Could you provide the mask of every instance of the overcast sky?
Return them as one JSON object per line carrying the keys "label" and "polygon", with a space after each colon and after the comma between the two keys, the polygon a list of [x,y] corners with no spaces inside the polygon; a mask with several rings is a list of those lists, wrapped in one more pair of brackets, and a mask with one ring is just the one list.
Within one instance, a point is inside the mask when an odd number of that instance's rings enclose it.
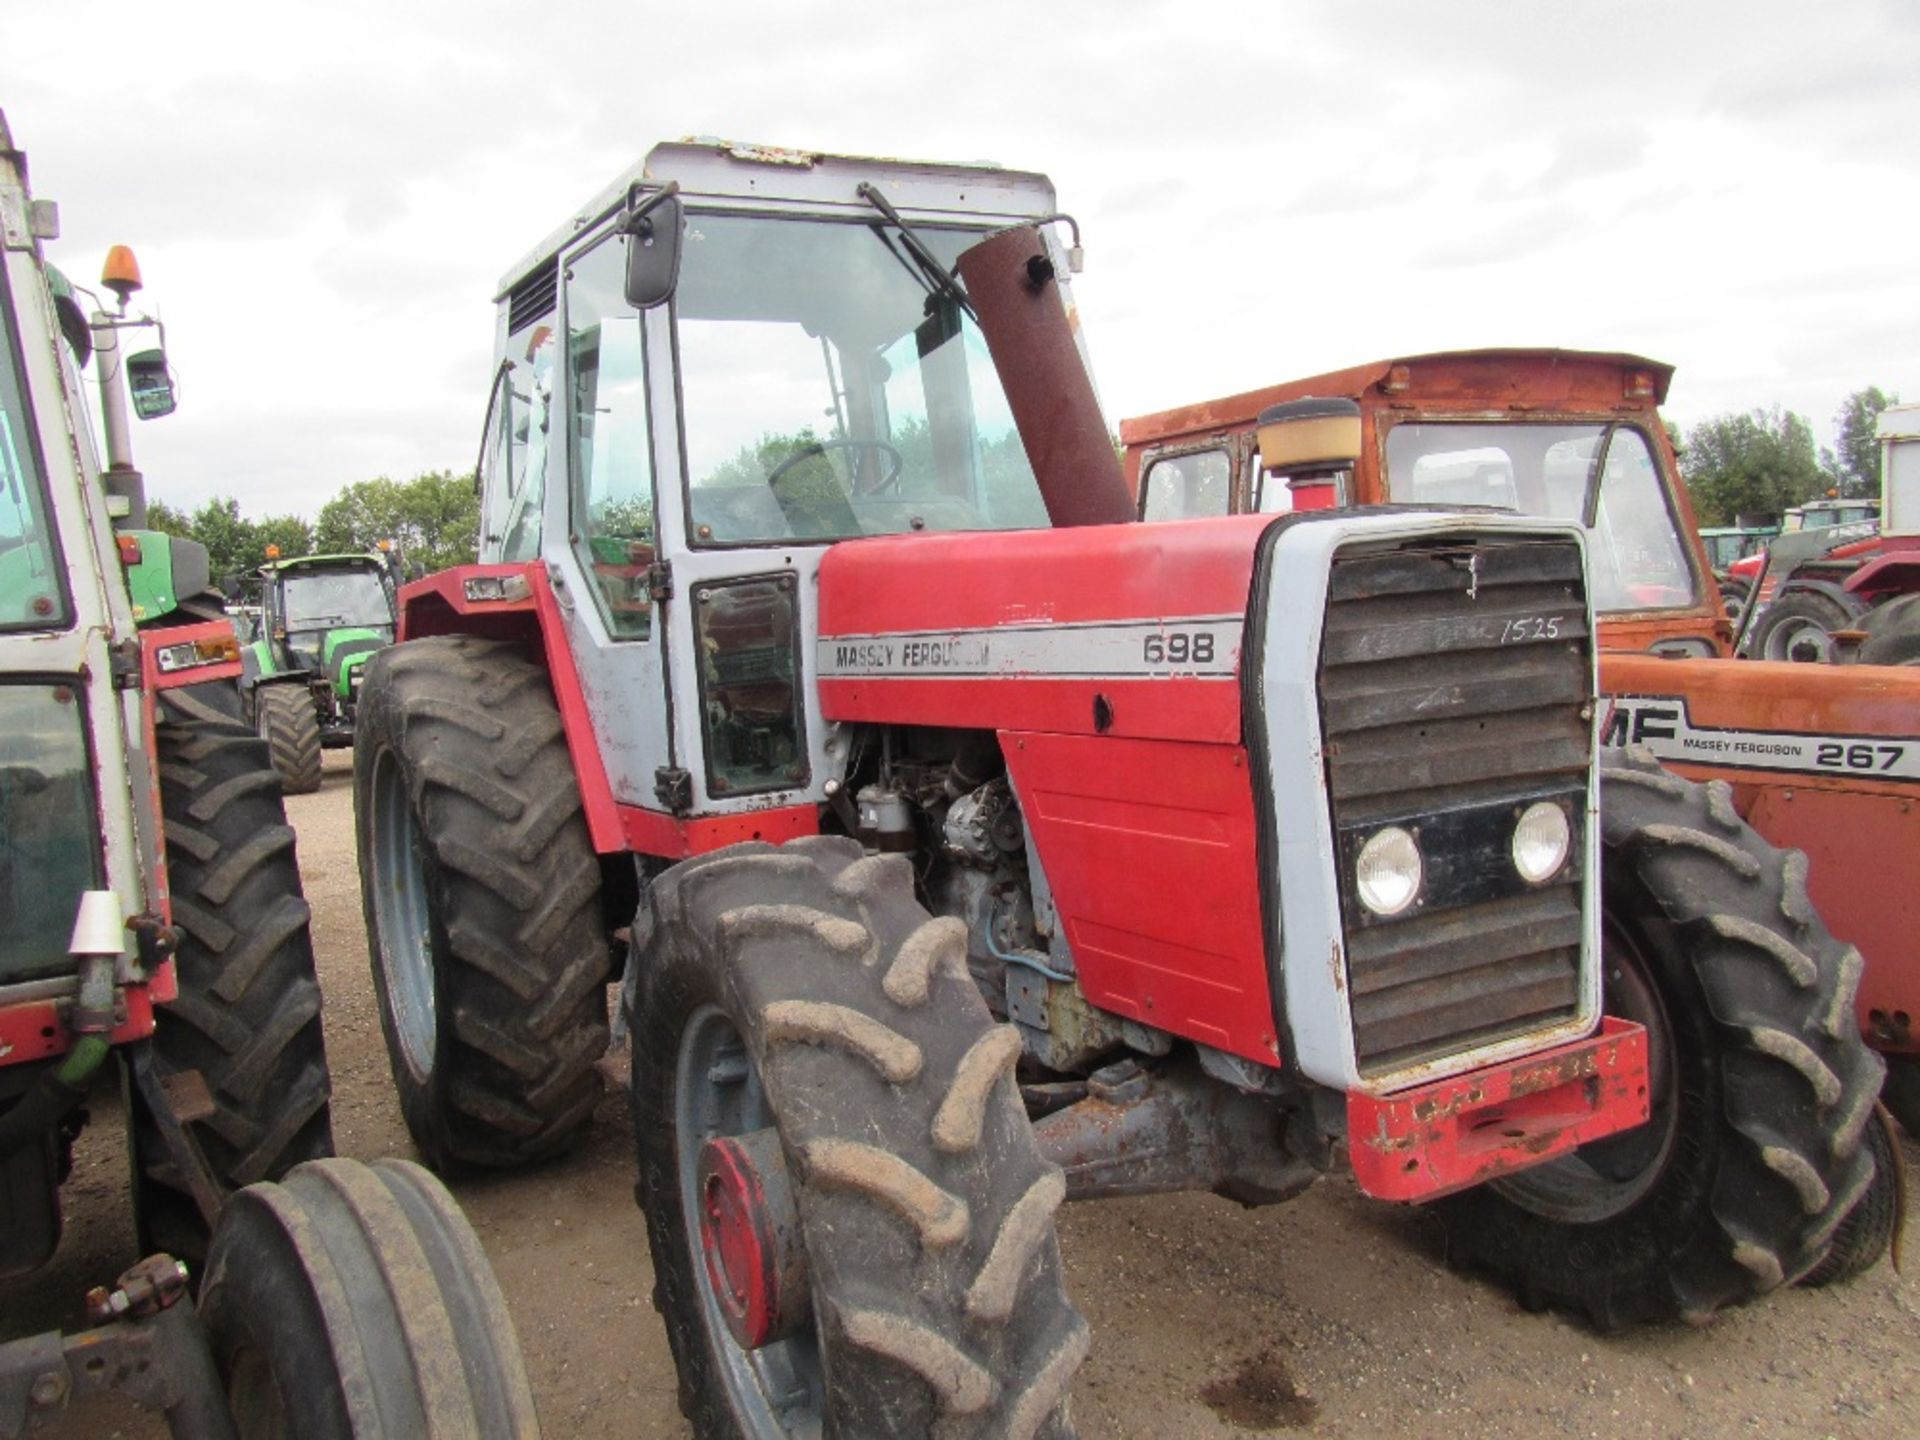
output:
{"label": "overcast sky", "polygon": [[152,493],[184,508],[230,493],[248,514],[312,512],[345,482],[472,465],[487,396],[493,285],[507,266],[657,140],[701,133],[813,149],[996,161],[1047,172],[1084,231],[1088,268],[1076,287],[1110,419],[1396,354],[1516,344],[1637,351],[1679,366],[1667,413],[1679,423],[1775,402],[1808,415],[1823,443],[1844,395],[1871,382],[1920,401],[1920,6],[1905,0],[1679,3],[1057,3],[521,3],[332,0],[328,5],[19,3],[0,38],[0,100],[41,195],[62,205],[55,259],[90,284],[110,243],[134,244],[181,383],[181,409],[134,435]]}

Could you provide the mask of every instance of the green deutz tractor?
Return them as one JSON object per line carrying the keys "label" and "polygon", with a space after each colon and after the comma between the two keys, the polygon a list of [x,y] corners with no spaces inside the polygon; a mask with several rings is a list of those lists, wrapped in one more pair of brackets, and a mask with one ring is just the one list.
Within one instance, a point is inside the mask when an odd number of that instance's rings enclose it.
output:
{"label": "green deutz tractor", "polygon": [[320,788],[322,749],[350,747],[363,668],[372,655],[393,642],[397,564],[390,551],[371,554],[319,554],[286,559],[272,557],[257,573],[261,617],[257,635],[242,651],[241,687],[258,734],[266,740],[286,791],[306,794]]}
{"label": "green deutz tractor", "polygon": [[[116,246],[103,281],[120,303],[86,310],[40,249],[58,234],[58,211],[28,194],[25,163],[0,116],[0,1285],[45,1275],[62,1235],[61,1191],[90,1110],[124,1104],[135,1228],[144,1258],[86,1296],[87,1329],[20,1336],[0,1342],[0,1440],[43,1430],[73,1402],[110,1390],[164,1414],[175,1437],[526,1437],[538,1431],[511,1324],[479,1244],[446,1191],[417,1165],[333,1158],[327,1066],[308,913],[275,773],[241,711],[239,642],[208,582],[205,548],[146,530],[142,479],[131,463],[127,399],[144,419],[174,408],[163,348],[128,354],[124,340],[158,325],[125,309],[140,280],[130,252]],[[99,384],[106,464],[84,419],[80,373],[90,364]],[[16,1311],[0,1297],[0,1335]]]}

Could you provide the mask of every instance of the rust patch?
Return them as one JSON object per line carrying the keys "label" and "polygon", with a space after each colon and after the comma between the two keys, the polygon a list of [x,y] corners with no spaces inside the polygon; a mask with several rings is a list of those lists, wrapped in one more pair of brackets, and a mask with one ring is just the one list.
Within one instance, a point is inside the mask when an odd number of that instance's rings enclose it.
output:
{"label": "rust patch", "polygon": [[1233,1374],[1210,1381],[1200,1391],[1201,1398],[1218,1417],[1239,1429],[1261,1430],[1307,1428],[1316,1417],[1319,1402],[1298,1384],[1287,1366],[1278,1346],[1270,1346],[1241,1364]]}
{"label": "rust patch", "polygon": [[1554,1088],[1577,1080],[1594,1078],[1599,1072],[1599,1056],[1595,1050],[1581,1050],[1546,1063],[1514,1071],[1510,1095],[1515,1098]]}

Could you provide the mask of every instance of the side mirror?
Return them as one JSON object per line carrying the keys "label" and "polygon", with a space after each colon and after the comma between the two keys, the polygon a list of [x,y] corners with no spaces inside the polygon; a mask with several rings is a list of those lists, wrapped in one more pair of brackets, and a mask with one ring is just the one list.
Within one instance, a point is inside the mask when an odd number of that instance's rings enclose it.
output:
{"label": "side mirror", "polygon": [[670,298],[677,284],[682,238],[682,211],[677,182],[671,182],[636,202],[630,194],[630,212],[622,228],[627,238],[624,296],[628,304],[639,310],[653,309]]}
{"label": "side mirror", "polygon": [[176,399],[164,351],[159,349],[150,349],[127,355],[125,366],[133,407],[137,417],[144,420],[162,417],[172,413],[176,407]]}

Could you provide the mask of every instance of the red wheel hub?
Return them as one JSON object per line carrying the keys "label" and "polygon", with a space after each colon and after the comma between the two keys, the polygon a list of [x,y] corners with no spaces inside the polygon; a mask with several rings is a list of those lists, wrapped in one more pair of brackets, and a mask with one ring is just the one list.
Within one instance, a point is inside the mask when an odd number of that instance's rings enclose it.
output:
{"label": "red wheel hub", "polygon": [[770,1128],[749,1135],[709,1140],[700,1151],[696,1189],[701,1252],[712,1293],[735,1341],[749,1351],[790,1335],[803,1326],[811,1311],[805,1253],[777,1131]]}

